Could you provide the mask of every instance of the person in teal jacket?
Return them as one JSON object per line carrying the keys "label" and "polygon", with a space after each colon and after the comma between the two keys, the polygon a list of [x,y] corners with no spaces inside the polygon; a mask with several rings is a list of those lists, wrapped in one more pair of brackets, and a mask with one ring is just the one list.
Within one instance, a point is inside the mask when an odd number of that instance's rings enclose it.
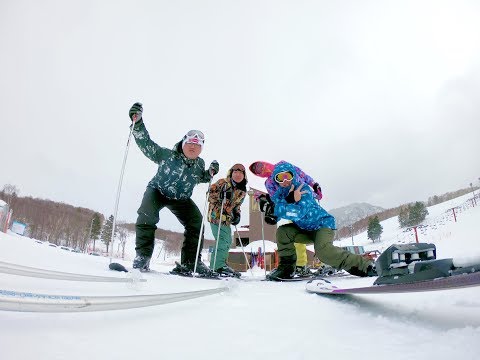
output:
{"label": "person in teal jacket", "polygon": [[310,187],[311,179],[292,164],[283,161],[276,164],[266,183],[266,187],[271,197],[260,198],[260,209],[268,216],[277,219],[291,220],[293,222],[278,227],[276,235],[279,259],[279,266],[267,276],[272,280],[291,279],[295,271],[296,255],[294,243],[314,244],[315,254],[320,261],[337,269],[343,269],[353,275],[362,276],[375,276],[376,274],[371,260],[349,252],[333,245],[334,233],[336,229],[335,218],[320,206],[315,198],[321,198],[321,190],[317,183]]}
{"label": "person in teal jacket", "polygon": [[[134,103],[129,112],[129,116],[133,123],[133,135],[138,146],[144,155],[158,165],[157,172],[148,184],[138,211],[138,217],[136,223],[136,256],[133,262],[133,267],[143,271],[149,271],[150,260],[154,249],[154,241],[160,210],[167,208],[173,213],[184,227],[184,240],[181,251],[181,266],[177,265],[171,272],[184,273],[183,267],[193,272],[202,222],[202,215],[191,197],[195,185],[202,183],[208,183],[214,175],[218,173],[219,164],[214,160],[205,171],[205,161],[199,157],[205,141],[204,133],[197,130],[191,130],[171,149],[162,147],[152,141],[146,128],[142,117],[143,107],[141,103]],[[199,256],[196,271],[202,274],[208,274],[212,271],[201,261],[201,253]],[[200,241],[203,241],[203,233]]]}

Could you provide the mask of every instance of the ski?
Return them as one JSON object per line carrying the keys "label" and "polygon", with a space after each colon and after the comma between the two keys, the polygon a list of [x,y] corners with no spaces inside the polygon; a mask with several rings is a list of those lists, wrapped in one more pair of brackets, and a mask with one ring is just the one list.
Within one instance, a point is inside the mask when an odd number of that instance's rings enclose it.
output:
{"label": "ski", "polygon": [[[8,263],[4,262],[0,262],[0,273],[4,273],[13,275],[47,279],[74,281],[97,282],[133,282],[132,278],[126,278],[102,276],[83,274],[63,272],[43,269]],[[143,282],[147,280],[139,280]]]}
{"label": "ski", "polygon": [[[190,278],[206,279],[213,280],[221,280],[227,277],[221,277],[216,273],[212,272],[212,275],[195,274],[194,276],[193,272],[185,268],[183,272],[165,271],[157,271],[151,269],[147,271],[141,271],[138,269],[128,269],[124,266],[118,263],[112,263],[108,265],[110,270],[118,271],[130,273],[151,274],[172,275]],[[176,262],[177,265],[180,264]]]}
{"label": "ski", "polygon": [[115,296],[88,296],[66,295],[44,294],[33,293],[8,290],[0,290],[0,310],[9,311],[32,312],[86,312],[128,309],[160,305],[187,300],[228,291],[228,287],[218,287],[218,288],[194,291],[174,293],[143,295]]}
{"label": "ski", "polygon": [[306,290],[311,293],[324,294],[377,294],[400,293],[421,292],[447,290],[478,286],[480,286],[480,272],[467,273],[432,279],[408,283],[400,283],[377,285],[373,285],[360,287],[344,288],[337,286],[332,282],[324,278],[316,278],[309,281],[306,285]]}

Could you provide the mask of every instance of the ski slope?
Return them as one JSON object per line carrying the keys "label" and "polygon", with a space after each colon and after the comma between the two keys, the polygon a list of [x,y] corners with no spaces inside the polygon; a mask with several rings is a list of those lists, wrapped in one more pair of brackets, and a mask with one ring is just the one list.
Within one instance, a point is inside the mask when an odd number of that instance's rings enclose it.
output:
{"label": "ski slope", "polygon": [[[192,279],[160,274],[144,274],[142,283],[133,275],[108,271],[108,258],[69,252],[38,243],[29,238],[0,233],[0,262],[64,273],[73,273],[103,277],[132,278],[126,282],[93,282],[62,280],[0,273],[0,290],[43,294],[85,297],[115,297],[165,294],[212,290],[208,295],[188,300],[147,307],[109,311],[81,312],[32,312],[0,311],[0,359],[65,359],[74,360],[97,359],[227,359],[264,358],[287,359],[351,358],[422,359],[476,359],[480,350],[480,287],[429,293],[327,297],[307,293],[303,282],[281,283],[254,281]],[[472,207],[467,195],[430,208],[425,228],[419,230],[419,241],[436,243],[438,257],[478,257],[480,253],[480,206]],[[381,242],[373,244],[362,234],[354,237],[354,245],[364,245],[366,249],[383,249],[393,243],[414,241],[413,233],[399,230],[395,217],[381,223],[384,229]],[[151,267],[158,271],[166,271],[172,267],[171,262],[162,264],[156,259]],[[371,279],[337,279],[362,285]],[[458,206],[456,223],[448,209]],[[350,238],[339,241],[336,245],[352,245]],[[221,288],[227,289],[215,294],[210,294]]]}

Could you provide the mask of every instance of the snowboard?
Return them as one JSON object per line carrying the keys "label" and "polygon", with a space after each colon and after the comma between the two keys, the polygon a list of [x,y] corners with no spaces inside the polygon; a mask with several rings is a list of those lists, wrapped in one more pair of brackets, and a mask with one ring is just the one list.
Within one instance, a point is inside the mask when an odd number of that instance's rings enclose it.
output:
{"label": "snowboard", "polygon": [[258,177],[268,178],[272,173],[275,166],[276,165],[263,161],[257,161],[252,163],[249,167],[250,171],[255,175],[260,176]]}
{"label": "snowboard", "polygon": [[306,285],[306,290],[311,293],[340,295],[343,294],[377,294],[400,293],[420,292],[435,291],[464,288],[469,287],[480,286],[480,271],[475,272],[466,273],[445,277],[421,281],[409,283],[400,283],[380,285],[373,285],[360,287],[344,288],[337,286],[333,282],[323,278],[316,278],[309,281]]}

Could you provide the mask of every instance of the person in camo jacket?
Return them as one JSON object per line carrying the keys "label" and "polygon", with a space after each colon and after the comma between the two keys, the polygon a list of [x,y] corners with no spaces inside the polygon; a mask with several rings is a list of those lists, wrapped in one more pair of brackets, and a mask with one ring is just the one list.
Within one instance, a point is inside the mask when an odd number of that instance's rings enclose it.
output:
{"label": "person in camo jacket", "polygon": [[246,188],[247,180],[245,171],[245,167],[241,164],[235,164],[229,170],[226,178],[220,179],[215,183],[211,185],[208,200],[209,204],[208,217],[212,232],[216,240],[215,250],[211,255],[210,268],[221,275],[226,276],[235,276],[239,277],[240,273],[236,272],[226,264],[228,254],[232,241],[232,236],[231,225],[235,226],[240,222],[241,212],[241,206],[246,195]]}
{"label": "person in camo jacket", "polygon": [[[149,265],[154,247],[154,236],[159,218],[159,212],[164,208],[169,209],[177,218],[184,227],[184,239],[181,251],[181,265],[177,265],[171,272],[183,273],[185,267],[193,272],[202,222],[202,215],[191,197],[194,187],[200,183],[208,183],[219,170],[219,163],[214,160],[206,171],[204,160],[199,157],[205,142],[204,134],[198,130],[191,130],[171,149],[162,147],[152,141],[146,128],[142,117],[143,107],[141,103],[136,103],[130,108],[129,116],[132,121],[133,135],[138,146],[145,156],[157,164],[158,168],[157,172],[148,184],[138,211],[138,217],[136,223],[136,256],[133,262],[133,267],[142,271],[149,271]],[[196,271],[201,274],[210,274],[211,270],[201,262],[201,253],[199,256]],[[203,233],[201,240],[203,244]]]}
{"label": "person in camo jacket", "polygon": [[[320,186],[298,168],[284,160],[276,164],[265,184],[270,197],[264,197],[260,199],[260,209],[271,217],[289,220],[293,222],[278,227],[276,236],[279,258],[279,266],[267,276],[271,280],[291,279],[295,271],[296,255],[294,243],[314,244],[315,254],[320,261],[337,269],[343,269],[353,275],[360,276],[377,276],[371,260],[360,255],[353,254],[343,249],[333,245],[334,233],[336,229],[335,218],[320,206],[315,198],[322,198]],[[250,167],[253,173],[261,172],[254,163]]]}

